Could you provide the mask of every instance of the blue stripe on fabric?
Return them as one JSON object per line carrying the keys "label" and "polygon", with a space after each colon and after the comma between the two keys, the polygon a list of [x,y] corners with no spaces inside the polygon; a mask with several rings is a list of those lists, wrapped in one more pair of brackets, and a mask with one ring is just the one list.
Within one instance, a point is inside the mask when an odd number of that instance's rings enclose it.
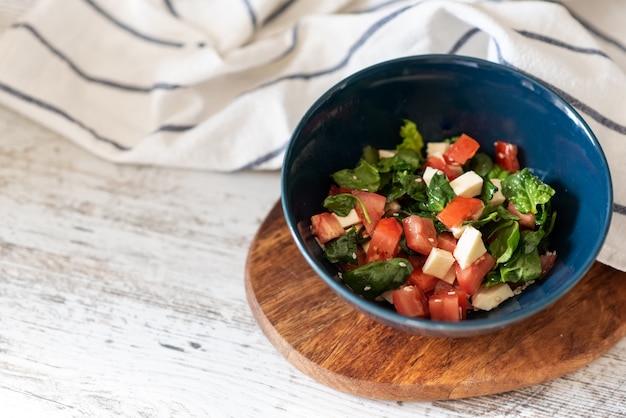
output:
{"label": "blue stripe on fabric", "polygon": [[263,24],[267,24],[275,19],[287,10],[296,0],[287,0],[277,6],[265,19],[263,23]]}
{"label": "blue stripe on fabric", "polygon": [[258,26],[258,20],[256,14],[256,13],[250,2],[250,0],[243,0],[249,14],[252,26],[254,30],[256,30]]}
{"label": "blue stripe on fabric", "polygon": [[590,48],[578,47],[561,41],[556,39],[539,34],[523,30],[516,30],[516,32],[525,37],[531,39],[536,40],[555,46],[570,50],[571,51],[591,55],[598,55],[606,58],[610,58],[606,53],[598,49]]}
{"label": "blue stripe on fabric", "polygon": [[166,8],[171,15],[175,17],[179,18],[180,16],[174,7],[171,0],[163,0],[164,4],[165,4]]}
{"label": "blue stripe on fabric", "polygon": [[156,131],[155,129],[154,133],[161,132],[184,132],[192,129],[196,127],[196,125],[179,125],[168,124],[160,126]]}
{"label": "blue stripe on fabric", "polygon": [[[626,125],[622,125],[603,115],[593,108],[568,93],[541,79],[542,84],[543,83],[553,90],[571,105],[590,117],[600,124],[622,135],[626,135]],[[503,56],[499,45],[494,38],[498,59],[498,61],[502,64],[515,69],[534,78],[539,78],[527,73],[506,60]]]}
{"label": "blue stripe on fabric", "polygon": [[128,151],[132,148],[123,145],[116,141],[98,134],[95,130],[87,126],[83,123],[62,110],[48,103],[42,101],[29,95],[19,91],[4,83],[0,83],[0,90],[1,90],[13,96],[40,108],[51,112],[78,126],[89,133],[98,140],[109,144],[121,151]]}
{"label": "blue stripe on fabric", "polygon": [[557,2],[562,6],[568,11],[570,15],[582,25],[587,30],[608,43],[613,45],[622,51],[626,53],[626,45],[614,38],[604,33],[600,30],[576,14],[563,3]]}
{"label": "blue stripe on fabric", "polygon": [[52,45],[32,26],[30,24],[17,22],[10,27],[17,29],[24,29],[28,31],[43,45],[54,55],[64,62],[78,75],[85,80],[91,82],[127,91],[147,93],[156,90],[171,90],[183,88],[181,85],[165,83],[156,83],[151,86],[139,86],[117,82],[88,75],[59,50]]}
{"label": "blue stripe on fabric", "polygon": [[113,24],[119,28],[136,37],[145,41],[156,44],[169,47],[180,48],[184,46],[184,44],[179,42],[160,39],[141,33],[135,29],[120,21],[115,18],[99,6],[95,1],[91,0],[82,0],[89,5],[97,12],[103,17]]}
{"label": "blue stripe on fabric", "polygon": [[614,202],[613,208],[613,212],[617,213],[621,215],[626,215],[626,206],[615,203]]}
{"label": "blue stripe on fabric", "polygon": [[244,165],[234,170],[235,172],[249,170],[266,162],[278,156],[286,150],[289,141],[287,141],[278,148],[256,159],[251,162]]}
{"label": "blue stripe on fabric", "polygon": [[339,70],[347,65],[355,52],[363,46],[370,37],[386,24],[415,5],[412,5],[399,9],[377,21],[365,31],[361,37],[350,47],[346,56],[338,63],[334,66],[323,70],[309,73],[298,73],[286,75],[265,83],[259,85],[241,94],[244,95],[265,88],[283,81],[298,79],[306,80],[330,74]]}
{"label": "blue stripe on fabric", "polygon": [[461,47],[467,43],[471,37],[472,37],[476,34],[481,32],[479,28],[472,28],[463,34],[457,41],[449,51],[448,53],[451,54],[455,54],[459,51]]}

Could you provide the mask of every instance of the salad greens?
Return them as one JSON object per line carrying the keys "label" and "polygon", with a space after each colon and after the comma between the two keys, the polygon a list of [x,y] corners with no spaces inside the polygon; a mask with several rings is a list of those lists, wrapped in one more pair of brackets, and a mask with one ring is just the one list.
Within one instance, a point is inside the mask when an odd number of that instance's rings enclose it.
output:
{"label": "salad greens", "polygon": [[[472,227],[479,230],[487,253],[496,261],[482,279],[482,286],[487,288],[502,283],[514,286],[541,278],[547,272],[543,257],[549,254],[549,238],[555,224],[556,214],[551,208],[551,200],[556,191],[527,168],[510,173],[497,158],[492,158],[485,152],[473,151],[462,165],[440,158],[440,162],[456,167],[459,175],[473,170],[482,180],[480,193],[473,198],[482,201],[482,212],[464,221],[458,228]],[[324,209],[344,218],[358,205],[367,222],[371,222],[367,204],[350,191],[355,190],[376,193],[385,196],[388,210],[380,216],[396,218],[402,226],[404,219],[414,215],[431,220],[438,235],[455,232],[440,219],[442,213],[458,197],[449,174],[444,168],[438,170],[426,181],[424,177],[426,166],[433,167],[430,155],[425,155],[425,142],[415,123],[405,119],[399,131],[400,142],[392,152],[382,152],[371,146],[365,147],[361,158],[354,168],[346,168],[331,174],[332,180],[343,192],[329,195],[323,202]],[[363,263],[357,256],[372,238],[357,226],[347,227],[344,233],[324,245],[325,255],[330,262],[353,266],[342,271],[342,281],[354,291],[366,299],[377,299],[385,292],[405,286],[414,269],[408,259],[425,256],[417,253],[407,242],[406,226],[398,240],[399,251],[391,258]],[[459,137],[444,140],[450,144],[455,144]],[[503,196],[497,204],[494,199],[499,192]]]}

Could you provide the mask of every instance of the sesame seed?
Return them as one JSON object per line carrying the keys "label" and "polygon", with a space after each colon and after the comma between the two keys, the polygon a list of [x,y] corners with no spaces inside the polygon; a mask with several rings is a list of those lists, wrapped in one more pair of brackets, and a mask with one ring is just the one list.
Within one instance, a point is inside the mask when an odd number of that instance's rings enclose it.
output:
{"label": "sesame seed", "polygon": [[372,289],[372,287],[368,285],[369,286],[365,286],[363,290],[366,291],[368,291]]}
{"label": "sesame seed", "polygon": [[401,267],[405,267],[407,266],[406,263],[402,262],[400,262],[397,264]]}

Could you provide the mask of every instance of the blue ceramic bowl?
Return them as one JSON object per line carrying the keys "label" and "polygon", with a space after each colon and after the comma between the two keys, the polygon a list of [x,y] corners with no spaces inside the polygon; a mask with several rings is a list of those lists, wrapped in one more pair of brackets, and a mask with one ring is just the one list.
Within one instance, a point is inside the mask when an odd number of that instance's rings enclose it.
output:
{"label": "blue ceramic bowl", "polygon": [[[449,337],[473,336],[502,329],[539,312],[551,305],[574,287],[591,267],[604,241],[610,222],[612,202],[612,186],[606,159],[595,136],[576,111],[555,93],[535,79],[504,66],[473,58],[444,55],[430,55],[403,58],[382,63],[363,70],[338,83],[322,96],[304,116],[294,132],[287,150],[282,171],[282,203],[287,224],[300,251],[316,273],[343,299],[371,318],[394,328],[422,335]],[[398,131],[403,119],[413,120],[426,140],[441,140],[465,132],[480,142],[484,150],[492,150],[495,140],[503,140],[519,144],[520,162],[556,190],[553,207],[558,212],[556,228],[550,241],[558,255],[556,263],[547,277],[526,289],[522,294],[508,300],[492,311],[474,314],[466,321],[451,323],[404,317],[396,313],[391,306],[364,300],[343,285],[337,275],[338,270],[324,258],[320,248],[310,233],[310,216],[323,210],[321,204],[328,191],[331,180],[329,175],[337,170],[356,166],[365,145],[393,149],[399,141]]]}

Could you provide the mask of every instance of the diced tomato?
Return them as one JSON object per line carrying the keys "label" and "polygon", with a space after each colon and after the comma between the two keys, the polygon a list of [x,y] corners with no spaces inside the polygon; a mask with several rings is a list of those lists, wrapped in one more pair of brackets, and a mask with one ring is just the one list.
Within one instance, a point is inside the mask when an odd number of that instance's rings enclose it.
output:
{"label": "diced tomato", "polygon": [[439,294],[449,292],[447,291],[457,290],[453,285],[446,282],[440,279],[435,284],[433,291],[433,294]]}
{"label": "diced tomato", "polygon": [[499,165],[505,170],[511,173],[519,172],[520,166],[518,156],[518,149],[517,145],[501,141],[495,141],[495,162]]}
{"label": "diced tomato", "polygon": [[403,231],[402,227],[395,218],[383,218],[378,223],[372,235],[367,252],[366,263],[385,260],[392,258],[400,251],[399,242]]}
{"label": "diced tomato", "polygon": [[451,200],[437,216],[437,217],[446,227],[451,228],[461,225],[462,222],[469,220],[475,220],[481,215],[484,205],[480,199],[461,196],[456,196]]}
{"label": "diced tomato", "polygon": [[392,291],[392,301],[397,312],[403,315],[411,317],[427,317],[429,313],[428,308],[428,301],[423,292],[416,286],[404,286],[396,290]]}
{"label": "diced tomato", "polygon": [[553,266],[556,260],[556,252],[552,252],[546,254],[540,255],[541,266],[542,270],[541,275],[542,277],[548,273],[549,271]]}
{"label": "diced tomato", "polygon": [[470,265],[463,269],[457,264],[456,269],[456,276],[458,284],[463,291],[470,295],[474,295],[480,286],[486,275],[496,264],[495,258],[488,253],[485,253]]}
{"label": "diced tomato", "polygon": [[437,247],[453,253],[456,247],[457,243],[457,239],[450,232],[444,231],[438,237],[437,243]]}
{"label": "diced tomato", "polygon": [[410,249],[424,255],[428,255],[433,247],[437,247],[437,233],[432,219],[422,217],[415,215],[411,215],[402,219],[402,224],[407,244]]}
{"label": "diced tomato", "polygon": [[441,281],[437,277],[424,273],[421,268],[415,268],[412,272],[408,279],[407,278],[407,283],[419,287],[422,292],[427,293],[433,291],[438,281]]}
{"label": "diced tomato", "polygon": [[345,232],[338,219],[330,212],[325,212],[311,216],[311,232],[316,236],[320,243],[324,244],[325,243],[344,234]]}
{"label": "diced tomato", "polygon": [[446,176],[449,181],[451,181],[460,176],[464,172],[461,166],[457,164],[448,164],[441,156],[433,155],[427,157],[425,164],[426,167],[431,167],[439,170],[443,172]]}
{"label": "diced tomato", "polygon": [[507,208],[510,213],[520,218],[519,223],[520,226],[525,228],[534,230],[536,225],[535,222],[536,222],[535,215],[530,212],[526,214],[522,214],[512,202],[509,202]]}
{"label": "diced tomato", "polygon": [[378,223],[382,217],[385,209],[386,197],[379,194],[365,191],[353,190],[350,192],[361,200],[364,205],[371,222],[368,222],[359,202],[355,206],[356,211],[362,221],[367,233],[371,236]]}
{"label": "diced tomato", "polygon": [[455,142],[451,144],[449,148],[445,152],[443,156],[448,163],[456,163],[460,165],[465,164],[468,160],[474,156],[480,147],[479,143],[467,134],[463,133]]}
{"label": "diced tomato", "polygon": [[427,258],[421,255],[412,255],[407,257],[408,261],[412,265],[413,269],[421,269],[425,262],[426,259]]}
{"label": "diced tomato", "polygon": [[428,302],[429,310],[431,319],[440,321],[457,322],[466,318],[467,312],[467,295],[461,290],[452,290],[447,292],[438,294],[434,294],[429,297]]}

